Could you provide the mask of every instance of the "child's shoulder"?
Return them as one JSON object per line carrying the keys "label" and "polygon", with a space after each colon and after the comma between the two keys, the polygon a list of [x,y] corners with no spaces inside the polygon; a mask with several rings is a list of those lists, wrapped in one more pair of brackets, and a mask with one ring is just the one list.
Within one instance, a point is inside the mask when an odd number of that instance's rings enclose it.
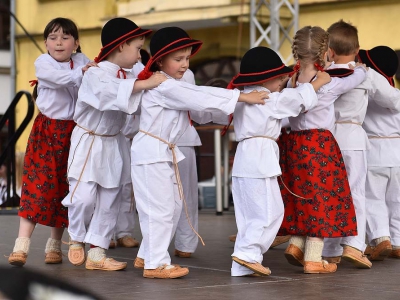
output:
{"label": "child's shoulder", "polygon": [[74,62],[74,64],[81,65],[85,65],[89,62],[92,61],[83,53],[77,52],[79,53],[73,53],[71,57],[71,58]]}

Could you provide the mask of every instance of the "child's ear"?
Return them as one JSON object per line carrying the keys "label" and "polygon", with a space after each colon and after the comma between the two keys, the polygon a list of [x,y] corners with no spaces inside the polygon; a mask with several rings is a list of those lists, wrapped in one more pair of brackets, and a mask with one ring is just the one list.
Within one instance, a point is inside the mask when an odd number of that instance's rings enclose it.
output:
{"label": "child's ear", "polygon": [[156,63],[158,67],[162,67],[162,60],[160,59],[156,61]]}
{"label": "child's ear", "polygon": [[360,48],[358,47],[355,51],[355,53],[353,54],[358,55],[359,51]]}
{"label": "child's ear", "polygon": [[124,47],[124,43],[120,45],[119,44],[118,50],[119,48],[119,52],[122,52]]}
{"label": "child's ear", "polygon": [[334,60],[335,54],[334,50],[331,49],[333,48],[328,48],[327,55],[327,61],[329,62],[333,62]]}

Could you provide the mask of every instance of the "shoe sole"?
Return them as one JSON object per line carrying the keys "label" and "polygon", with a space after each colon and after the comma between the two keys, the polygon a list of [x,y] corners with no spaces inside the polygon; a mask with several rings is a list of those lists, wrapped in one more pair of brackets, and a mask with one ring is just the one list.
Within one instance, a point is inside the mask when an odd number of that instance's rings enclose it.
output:
{"label": "shoe sole", "polygon": [[277,246],[285,243],[289,241],[290,240],[290,236],[288,236],[286,237],[281,239],[280,241],[276,242],[274,241],[270,247],[271,248],[273,248]]}
{"label": "shoe sole", "polygon": [[267,273],[265,273],[256,269],[257,268],[252,268],[251,266],[247,264],[242,262],[242,261],[235,257],[232,257],[232,260],[241,265],[249,269],[257,274],[261,275],[262,276],[268,276],[272,273],[271,272]]}
{"label": "shoe sole", "polygon": [[347,261],[353,264],[358,268],[365,269],[370,269],[372,266],[372,264],[370,265],[358,260],[357,258],[351,256],[343,255],[342,258]]}
{"label": "shoe sole", "polygon": [[85,268],[88,270],[95,270],[110,271],[118,271],[126,269],[126,266],[122,267],[124,268],[119,267],[121,268],[115,268],[111,269],[109,268],[107,269],[95,267],[86,266]]}
{"label": "shoe sole", "polygon": [[45,263],[48,264],[61,264],[62,262],[62,260],[56,261],[46,261],[45,259]]}
{"label": "shoe sole", "polygon": [[307,274],[327,274],[336,272],[336,270],[332,271],[333,272],[325,271],[308,271],[304,270],[304,273]]}
{"label": "shoe sole", "polygon": [[9,261],[9,265],[10,263],[11,265],[20,267],[24,266],[25,262],[19,261]]}
{"label": "shoe sole", "polygon": [[167,277],[160,277],[148,275],[143,274],[144,279],[145,278],[156,279],[172,279],[179,278],[185,276],[189,274],[189,271],[185,272],[185,273],[186,274],[173,276]]}
{"label": "shoe sole", "polygon": [[296,266],[304,267],[303,266],[305,265],[300,262],[302,261],[298,259],[292,254],[288,253],[284,253],[285,257],[289,263],[290,264]]}
{"label": "shoe sole", "polygon": [[380,251],[378,256],[374,258],[371,257],[371,254],[369,259],[372,261],[382,261],[390,254],[392,250],[391,248],[386,248],[388,249],[382,249],[384,250]]}

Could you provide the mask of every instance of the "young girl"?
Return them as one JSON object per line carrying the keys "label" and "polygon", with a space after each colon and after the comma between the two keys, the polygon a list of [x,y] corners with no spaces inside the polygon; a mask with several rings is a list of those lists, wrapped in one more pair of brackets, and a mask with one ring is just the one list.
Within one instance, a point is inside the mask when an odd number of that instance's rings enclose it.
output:
{"label": "young girl", "polygon": [[[279,233],[283,235],[293,235],[285,252],[286,258],[293,264],[304,266],[304,273],[330,273],[336,271],[336,264],[332,264],[322,260],[323,238],[352,236],[357,234],[355,213],[347,176],[340,150],[331,132],[334,127],[335,119],[333,105],[338,96],[354,88],[364,80],[367,70],[363,67],[359,66],[354,69],[354,74],[344,78],[335,77],[327,84],[317,91],[318,105],[312,109],[295,117],[289,118],[291,131],[288,135],[285,130],[279,140],[281,155],[280,163],[282,171],[281,191],[285,207],[285,214]],[[296,74],[292,78],[291,86],[295,87],[313,81],[317,71],[324,67],[328,48],[328,33],[319,27],[308,26],[299,30],[295,35],[292,47],[292,51],[297,63],[295,67]]]}
{"label": "young girl", "polygon": [[47,54],[43,54],[35,61],[36,75],[38,79],[36,103],[40,112],[35,120],[29,137],[25,155],[19,216],[21,217],[18,237],[16,240],[13,252],[9,255],[9,264],[20,266],[25,264],[29,250],[30,238],[37,223],[51,227],[51,235],[47,242],[45,250],[45,263],[62,263],[61,242],[64,228],[68,226],[67,209],[61,205],[61,201],[68,194],[67,169],[67,163],[70,144],[70,137],[75,124],[73,117],[78,91],[84,72],[93,65],[85,55],[81,53],[77,28],[73,21],[63,18],[55,18],[47,25],[44,31],[44,38]]}
{"label": "young girl", "polygon": [[279,150],[276,142],[281,130],[281,119],[291,116],[297,116],[300,112],[312,109],[316,105],[318,100],[315,91],[330,80],[329,74],[320,71],[317,79],[310,84],[304,84],[295,89],[282,89],[293,70],[283,64],[279,56],[273,50],[266,47],[255,47],[246,52],[241,61],[240,72],[231,82],[231,86],[244,87],[244,94],[256,90],[270,92],[269,98],[264,106],[239,103],[234,110],[234,126],[236,139],[239,143],[236,152],[232,172],[232,189],[236,220],[238,231],[234,249],[231,276],[248,276],[254,273],[265,276],[270,275],[271,271],[262,265],[263,255],[272,244],[282,222],[284,209],[277,179],[281,172],[279,165]]}
{"label": "young girl", "polygon": [[185,31],[177,27],[167,27],[156,32],[150,42],[150,48],[152,56],[143,72],[139,75],[139,79],[146,79],[153,71],[160,70],[169,78],[158,87],[145,92],[142,99],[141,110],[140,131],[134,138],[131,150],[132,178],[136,201],[143,238],[135,265],[136,267],[145,266],[143,276],[149,278],[175,278],[187,275],[190,270],[172,264],[168,251],[168,247],[173,236],[181,213],[183,198],[182,186],[177,165],[184,157],[176,143],[190,124],[188,113],[196,121],[194,112],[223,113],[227,115],[231,114],[238,100],[256,103],[264,103],[262,98],[266,97],[266,93],[240,94],[238,90],[227,90],[219,88],[201,87],[177,80],[182,78],[189,66],[189,58],[199,50],[202,42],[190,38]]}

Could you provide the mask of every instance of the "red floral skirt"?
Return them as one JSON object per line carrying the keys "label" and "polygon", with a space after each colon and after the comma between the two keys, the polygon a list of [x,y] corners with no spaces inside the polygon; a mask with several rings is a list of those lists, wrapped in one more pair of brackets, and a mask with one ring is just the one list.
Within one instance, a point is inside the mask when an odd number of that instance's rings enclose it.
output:
{"label": "red floral skirt", "polygon": [[20,205],[20,209],[18,215],[35,223],[57,228],[68,227],[68,210],[60,203],[69,191],[69,185],[67,181],[67,169],[70,144],[70,137],[75,126],[75,122],[71,120],[57,120],[49,118],[40,113],[35,120],[29,137],[24,160],[24,164]]}
{"label": "red floral skirt", "polygon": [[357,226],[354,206],[343,159],[338,144],[330,131],[321,129],[314,129],[301,131],[293,131],[288,134],[284,132],[279,139],[278,143],[280,148],[280,165],[283,173],[279,182],[285,208],[285,212],[283,222],[279,231],[279,235],[292,235],[318,237],[341,237],[357,235]]}

